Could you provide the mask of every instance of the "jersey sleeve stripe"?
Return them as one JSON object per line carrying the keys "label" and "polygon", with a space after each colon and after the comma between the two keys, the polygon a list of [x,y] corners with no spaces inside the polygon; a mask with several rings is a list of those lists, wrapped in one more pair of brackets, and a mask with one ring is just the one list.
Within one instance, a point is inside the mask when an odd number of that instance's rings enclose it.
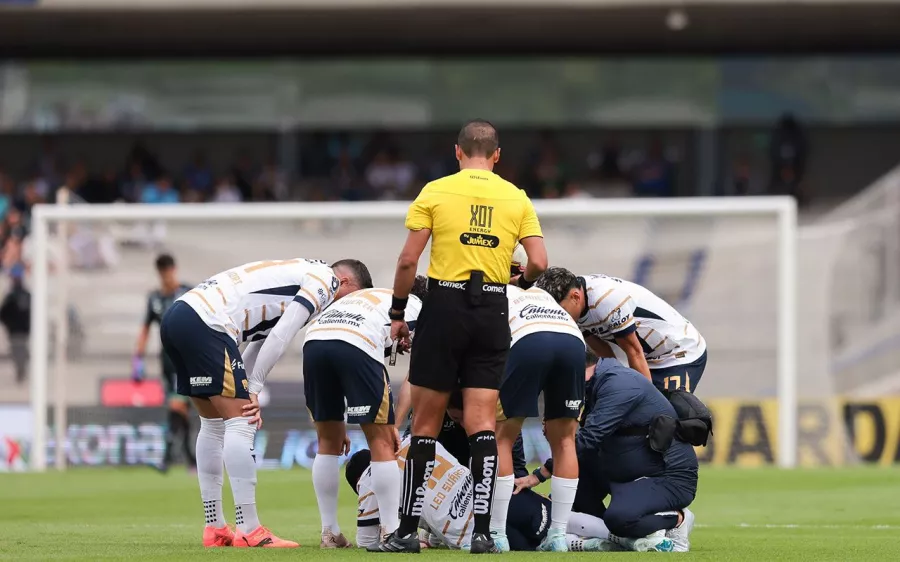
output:
{"label": "jersey sleeve stripe", "polygon": [[301,287],[298,292],[298,294],[301,292],[306,294],[309,298],[309,302],[313,304],[317,313],[319,309],[319,302],[315,294],[306,289]]}
{"label": "jersey sleeve stripe", "polygon": [[298,295],[294,297],[293,301],[301,304],[306,307],[311,315],[316,312],[317,308],[314,304],[302,296]]}
{"label": "jersey sleeve stripe", "polygon": [[201,292],[195,289],[188,292],[188,294],[193,294],[197,296],[202,301],[212,314],[215,314],[215,310]]}
{"label": "jersey sleeve stripe", "polygon": [[[614,291],[614,289],[609,289],[608,291],[601,296],[599,298],[593,305],[589,306],[589,309],[594,309],[598,307],[600,303]],[[588,292],[592,289],[588,288]]]}
{"label": "jersey sleeve stripe", "polygon": [[220,296],[222,300],[222,305],[227,305],[227,301],[224,293],[220,287],[216,287],[216,289]]}
{"label": "jersey sleeve stripe", "polygon": [[314,274],[310,273],[308,275],[312,278],[321,283],[329,297],[329,301],[332,297],[332,291],[330,286],[324,282],[324,280]]}

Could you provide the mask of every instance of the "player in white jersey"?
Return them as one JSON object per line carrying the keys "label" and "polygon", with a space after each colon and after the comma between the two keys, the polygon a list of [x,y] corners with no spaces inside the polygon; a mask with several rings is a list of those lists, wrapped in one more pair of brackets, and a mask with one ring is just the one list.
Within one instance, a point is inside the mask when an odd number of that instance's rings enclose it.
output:
{"label": "player in white jersey", "polygon": [[538,398],[543,393],[546,434],[555,459],[563,459],[554,472],[551,488],[553,518],[547,536],[538,549],[550,551],[567,551],[565,534],[578,483],[578,462],[575,452],[575,435],[584,395],[584,364],[585,344],[580,331],[571,317],[549,294],[538,288],[524,290],[509,285],[507,292],[509,307],[509,324],[512,340],[504,377],[500,390],[500,407],[498,412],[497,435],[499,460],[498,473],[491,519],[491,533],[498,548],[504,551],[510,549],[506,533],[508,512],[514,489],[513,446],[520,433],[525,419],[539,416]]}
{"label": "player in white jersey", "polygon": [[[249,263],[213,276],[186,293],[168,309],[159,327],[164,350],[176,366],[178,393],[191,398],[202,420],[196,446],[197,468],[206,520],[203,536],[203,546],[271,547],[298,547],[297,543],[280,539],[260,524],[256,510],[256,464],[253,449],[255,434],[260,425],[258,395],[270,370],[302,327],[332,302],[355,290],[372,286],[371,277],[364,264],[356,260],[342,260],[330,266],[318,260],[292,259]],[[233,533],[225,522],[221,502],[224,465],[228,472],[235,501],[237,531]],[[242,356],[237,345],[249,342]]]}
{"label": "player in white jersey", "polygon": [[[473,493],[474,483],[469,469],[461,464],[440,443],[436,443],[435,464],[427,482],[420,525],[444,545],[452,549],[469,549],[472,533],[473,502],[477,500]],[[380,527],[387,508],[377,500],[372,488],[376,481],[371,468],[369,450],[360,450],[349,460],[345,472],[348,483],[358,493],[357,544],[362,548],[378,543],[381,533]],[[534,550],[547,534],[549,522],[553,517],[551,501],[529,490],[514,496],[515,517],[511,518],[507,531],[516,550]],[[585,541],[583,537],[605,539],[609,534],[602,519],[583,514],[573,514],[566,541],[579,550],[587,550],[600,541]],[[396,462],[401,467],[405,465],[410,438],[405,438]]]}
{"label": "player in white jersey", "polygon": [[683,389],[692,393],[699,383],[707,362],[706,342],[697,329],[670,305],[647,289],[637,284],[604,275],[577,276],[563,268],[549,268],[536,284],[550,293],[576,320],[590,348],[601,357],[614,357],[614,351],[609,345],[614,345],[623,351],[631,368],[641,373],[662,390]]}
{"label": "player in white jersey", "polygon": [[[394,459],[400,441],[394,425],[393,398],[389,379],[384,364],[385,350],[391,348],[389,313],[392,290],[372,288],[355,292],[330,307],[311,323],[307,331],[303,349],[303,365],[306,405],[315,424],[318,440],[318,450],[312,466],[312,477],[322,522],[321,548],[344,548],[352,546],[340,531],[337,516],[340,455],[344,450],[346,435],[345,414],[347,423],[360,424],[372,453],[373,490],[386,512],[383,523],[388,532],[393,532],[399,524],[401,474]],[[406,310],[406,321],[413,332],[422,302],[414,290]]]}

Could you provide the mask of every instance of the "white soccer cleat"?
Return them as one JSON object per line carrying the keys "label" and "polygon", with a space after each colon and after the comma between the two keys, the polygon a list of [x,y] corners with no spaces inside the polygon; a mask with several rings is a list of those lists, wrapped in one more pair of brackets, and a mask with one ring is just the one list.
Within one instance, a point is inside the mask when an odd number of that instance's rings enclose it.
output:
{"label": "white soccer cleat", "polygon": [[568,545],[565,533],[558,530],[551,529],[537,548],[538,551],[549,552],[568,552]]}
{"label": "white soccer cleat", "polygon": [[681,525],[666,532],[666,537],[672,540],[674,547],[674,552],[689,552],[690,548],[690,542],[689,537],[695,522],[695,514],[690,510],[686,508],[683,511],[683,519]]}
{"label": "white soccer cleat", "polygon": [[661,530],[645,537],[633,540],[632,550],[636,552],[674,552],[674,544],[672,540],[666,537],[666,530]]}
{"label": "white soccer cleat", "polygon": [[493,539],[495,547],[502,553],[510,552],[510,548],[509,541],[505,533],[502,533],[498,531],[491,531],[491,538]]}

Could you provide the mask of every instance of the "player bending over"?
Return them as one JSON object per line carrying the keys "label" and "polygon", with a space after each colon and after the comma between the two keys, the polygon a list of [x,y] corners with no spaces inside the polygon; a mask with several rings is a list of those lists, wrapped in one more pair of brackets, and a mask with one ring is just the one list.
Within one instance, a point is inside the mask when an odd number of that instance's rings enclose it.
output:
{"label": "player bending over", "polygon": [[[471,543],[473,527],[473,482],[470,470],[458,462],[441,444],[437,442],[435,463],[426,486],[423,513],[419,524],[448,548],[468,550]],[[529,490],[513,497],[506,533],[512,550],[535,550],[546,536],[552,515],[550,501]],[[380,535],[379,526],[385,513],[372,492],[373,479],[369,450],[362,450],[352,456],[346,467],[346,479],[359,496],[357,527],[357,544],[362,547],[378,543]],[[606,538],[607,532],[602,520],[585,514],[572,514],[570,529],[595,533],[594,538]],[[584,537],[571,533],[566,538],[572,550],[583,550]],[[397,463],[402,467],[405,463],[410,439],[404,440]]]}
{"label": "player bending over", "polygon": [[706,342],[695,327],[670,305],[647,289],[634,283],[603,275],[577,276],[564,268],[554,267],[548,269],[535,284],[549,293],[571,314],[584,334],[586,343],[599,357],[615,357],[611,343],[624,351],[629,366],[651,380],[656,387],[662,390],[682,389],[694,393],[707,363]]}
{"label": "player bending over", "polygon": [[544,551],[567,551],[566,530],[578,486],[578,463],[575,451],[575,436],[584,395],[584,368],[585,344],[578,327],[566,311],[546,292],[537,288],[525,290],[508,286],[509,322],[512,339],[511,348],[499,394],[500,400],[497,428],[499,463],[491,521],[491,533],[500,551],[510,550],[506,535],[508,511],[514,488],[512,447],[521,432],[525,418],[539,416],[538,400],[542,393],[544,398],[545,432],[556,464],[551,483],[552,512],[553,518],[546,539],[538,548]]}
{"label": "player bending over", "polygon": [[[144,359],[151,326],[155,323],[160,323],[164,314],[173,303],[192,288],[179,282],[174,258],[170,255],[164,254],[157,257],[155,264],[160,280],[160,287],[149,294],[147,302],[147,307],[142,327],[137,340],[133,361],[132,378],[136,381],[142,381],[144,377]],[[161,363],[161,371],[166,392],[168,409],[168,419],[163,460],[159,468],[162,472],[166,472],[172,459],[172,452],[177,436],[180,440],[188,467],[196,467],[196,460],[190,443],[191,427],[189,412],[190,400],[177,394],[176,389],[176,368],[171,360],[164,351],[160,355]]]}
{"label": "player bending over", "polygon": [[[353,546],[340,531],[337,518],[340,456],[345,450],[346,435],[345,414],[348,423],[360,424],[368,443],[372,458],[372,490],[379,504],[385,508],[382,522],[387,534],[398,528],[401,488],[401,473],[397,466],[395,454],[399,447],[399,437],[394,425],[393,400],[389,378],[384,365],[385,348],[391,349],[389,309],[391,305],[392,290],[371,288],[355,292],[330,307],[310,324],[303,347],[303,368],[306,405],[314,421],[318,438],[318,450],[312,466],[312,476],[322,524],[321,548],[345,548]],[[412,293],[406,311],[406,320],[413,332],[421,306],[420,295]]]}
{"label": "player bending over", "polygon": [[[318,260],[292,259],[248,263],[213,276],[179,298],[163,317],[160,330],[164,350],[176,365],[178,394],[190,397],[200,416],[201,424],[196,446],[198,474],[206,521],[203,537],[203,546],[221,546],[287,548],[299,546],[294,542],[280,539],[259,523],[256,507],[256,466],[253,440],[261,422],[258,398],[268,373],[303,326],[332,302],[356,290],[372,286],[371,277],[364,264],[356,260],[341,260],[330,267]],[[223,462],[229,477],[234,498],[237,530],[233,533],[226,524],[222,510]],[[244,342],[248,343],[242,356],[237,346]]]}

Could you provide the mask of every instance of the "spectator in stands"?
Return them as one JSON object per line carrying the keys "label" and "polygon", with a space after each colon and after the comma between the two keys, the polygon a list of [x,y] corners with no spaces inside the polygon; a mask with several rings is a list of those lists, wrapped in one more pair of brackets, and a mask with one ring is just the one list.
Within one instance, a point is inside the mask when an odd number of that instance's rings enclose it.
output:
{"label": "spectator in stands", "polygon": [[0,304],[0,321],[6,329],[9,339],[11,355],[14,363],[17,383],[21,384],[26,380],[29,355],[28,347],[29,343],[31,299],[30,293],[24,286],[23,280],[25,269],[23,265],[19,264],[11,270],[12,284],[10,291]]}
{"label": "spectator in stands", "polygon": [[618,141],[614,139],[610,139],[604,145],[601,150],[599,155],[598,170],[600,179],[609,182],[616,182],[625,179],[625,175],[622,168],[622,151]]}
{"label": "spectator in stands", "polygon": [[163,170],[158,159],[141,141],[137,141],[132,147],[129,153],[126,163],[126,168],[130,169],[133,164],[139,165],[144,176],[149,179],[156,178],[162,174]]}
{"label": "spectator in stands", "polygon": [[208,164],[205,153],[198,149],[194,154],[191,163],[187,165],[183,173],[183,177],[186,189],[197,192],[202,200],[208,199],[212,193],[214,181],[213,174]]}
{"label": "spectator in stands", "polygon": [[367,199],[367,191],[356,168],[352,154],[349,148],[345,147],[338,154],[336,163],[331,173],[331,179],[334,189],[334,194],[342,200],[351,201],[358,201]]}
{"label": "spectator in stands", "polygon": [[178,203],[180,199],[179,194],[173,185],[171,177],[166,174],[162,174],[156,181],[147,183],[144,187],[141,194],[141,203],[160,204]]}
{"label": "spectator in stands", "polygon": [[[458,170],[459,164],[452,156],[443,144],[435,143],[432,146],[428,157],[423,162],[420,168],[422,177],[425,183],[438,179],[451,174]],[[510,181],[509,178],[504,178]]]}
{"label": "spectator in stands", "polygon": [[132,203],[140,201],[144,187],[147,183],[147,179],[140,163],[136,162],[132,162],[119,182],[119,198],[126,202]]}
{"label": "spectator in stands", "polygon": [[116,184],[116,174],[115,170],[111,169],[101,175],[95,174],[88,174],[85,180],[76,193],[85,201],[89,203],[111,203],[118,199],[119,195],[118,188]]}
{"label": "spectator in stands", "polygon": [[233,177],[229,176],[222,177],[217,183],[211,201],[217,203],[237,203],[242,201],[241,192],[235,184]]}
{"label": "spectator in stands", "polygon": [[769,152],[771,171],[771,181],[773,193],[792,193],[792,191],[785,191],[785,187],[792,185],[798,186],[802,183],[805,171],[808,153],[808,146],[805,133],[797,120],[792,114],[786,113],[780,119],[770,137]]}
{"label": "spectator in stands", "polygon": [[632,180],[635,195],[639,197],[670,197],[674,195],[674,187],[673,168],[671,164],[665,157],[662,140],[657,138],[652,140],[648,151],[643,159],[639,161],[632,171]]}
{"label": "spectator in stands", "polygon": [[287,199],[289,195],[288,181],[285,173],[279,166],[277,161],[273,156],[267,160],[255,182],[254,187],[254,200],[259,201],[283,201]]}
{"label": "spectator in stands", "polygon": [[253,198],[253,186],[256,179],[256,174],[253,162],[249,155],[245,154],[241,154],[238,158],[232,172],[235,184],[240,192],[241,199],[245,201],[251,201]]}
{"label": "spectator in stands", "polygon": [[366,171],[366,181],[373,190],[375,198],[385,200],[397,199],[405,197],[410,193],[412,185],[416,178],[416,170],[413,164],[400,158],[399,149],[389,145],[378,152]]}

